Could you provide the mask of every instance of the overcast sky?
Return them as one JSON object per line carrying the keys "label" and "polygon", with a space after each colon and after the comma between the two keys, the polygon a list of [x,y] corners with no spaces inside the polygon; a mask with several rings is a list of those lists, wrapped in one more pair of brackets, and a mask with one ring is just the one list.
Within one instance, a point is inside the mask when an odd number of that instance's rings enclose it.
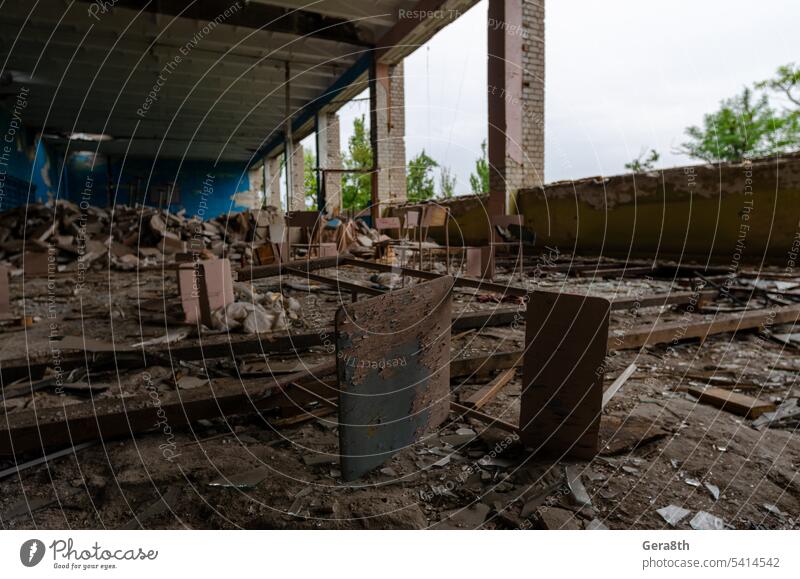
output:
{"label": "overcast sky", "polygon": [[[767,0],[757,3],[741,0],[550,0],[546,10],[546,147],[545,178],[547,182],[623,172],[623,164],[635,157],[644,147],[657,149],[662,156],[659,166],[673,166],[693,162],[673,151],[684,139],[683,131],[687,126],[701,123],[703,114],[715,110],[720,100],[737,94],[743,86],[770,77],[779,65],[800,60],[800,0]],[[416,155],[423,147],[438,163],[452,167],[458,177],[457,193],[469,193],[468,178],[486,135],[486,28],[487,0],[481,2],[406,59],[406,122],[407,158]],[[354,115],[368,114],[368,102],[349,103],[342,111],[342,144],[345,148]]]}

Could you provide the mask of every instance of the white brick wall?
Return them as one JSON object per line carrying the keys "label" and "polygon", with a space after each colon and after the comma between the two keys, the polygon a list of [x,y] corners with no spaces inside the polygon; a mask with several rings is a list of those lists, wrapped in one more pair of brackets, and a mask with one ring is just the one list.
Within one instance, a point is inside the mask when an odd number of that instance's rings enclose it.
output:
{"label": "white brick wall", "polygon": [[293,177],[292,190],[289,201],[290,206],[287,210],[294,211],[301,211],[305,210],[304,169],[304,155],[303,146],[299,143],[294,145],[294,149],[289,161],[289,166],[291,166],[293,171]]}
{"label": "white brick wall", "polygon": [[386,92],[386,81],[379,79],[377,89],[377,126],[372,129],[377,130],[378,162],[381,170],[378,176],[379,199],[382,203],[401,203],[407,200],[406,173],[405,126],[404,81],[404,65],[400,64],[389,67],[389,93]]}
{"label": "white brick wall", "polygon": [[[318,158],[321,167],[331,169],[342,169],[342,158],[340,144],[340,127],[339,118],[336,113],[327,113],[321,125],[319,138],[324,139],[325,145],[318,157],[324,156],[324,159]],[[326,203],[326,212],[330,214],[338,214],[341,207],[342,173],[327,173],[325,185]]]}
{"label": "white brick wall", "polygon": [[[495,170],[490,172],[490,191],[506,191],[508,197],[514,197],[519,189],[541,186],[544,182],[544,89],[545,67],[544,26],[545,9],[543,0],[493,0],[507,3],[516,2],[521,3],[522,31],[512,24],[501,32],[507,35],[519,35],[511,41],[522,39],[521,54],[522,73],[520,98],[516,98],[514,87],[494,87],[490,87],[490,98],[504,99],[508,117],[516,116],[521,119],[522,126],[519,132],[522,146],[521,154],[508,154],[512,147],[508,146],[503,162],[495,164]],[[506,131],[510,136],[516,129],[510,126]],[[512,114],[507,111],[514,107],[519,109]],[[510,70],[514,70],[514,64],[509,64]],[[506,209],[513,210],[513,206]]]}
{"label": "white brick wall", "polygon": [[266,180],[267,194],[267,203],[278,208],[282,207],[281,190],[280,161],[280,156],[265,160],[267,171],[265,176]]}

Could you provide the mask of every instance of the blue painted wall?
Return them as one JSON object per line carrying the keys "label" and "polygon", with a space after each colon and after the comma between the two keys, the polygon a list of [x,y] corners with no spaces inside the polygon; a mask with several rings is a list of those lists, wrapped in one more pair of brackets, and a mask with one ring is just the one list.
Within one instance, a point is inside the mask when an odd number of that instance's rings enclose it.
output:
{"label": "blue painted wall", "polygon": [[[232,198],[236,194],[250,189],[246,162],[222,162],[215,164],[211,161],[187,160],[181,164],[179,160],[163,159],[155,161],[143,158],[111,159],[110,171],[107,157],[85,151],[75,151],[69,155],[66,165],[68,196],[73,202],[80,202],[84,196],[93,204],[102,207],[112,203],[132,205],[137,202],[152,206],[168,206],[173,213],[186,208],[186,216],[195,215],[208,219],[230,212],[242,211],[246,207],[238,206]],[[109,177],[116,194],[109,200]]]}
{"label": "blue painted wall", "polygon": [[29,200],[44,202],[54,195],[58,169],[53,161],[54,157],[46,145],[24,127],[24,106],[17,106],[11,101],[11,110],[0,106],[0,212],[25,203]]}
{"label": "blue painted wall", "polygon": [[[77,150],[73,141],[66,162],[61,163],[61,156],[24,127],[24,105],[16,98],[0,107],[0,212],[31,201],[46,202],[51,199],[60,198],[79,203],[84,200],[101,207],[117,204],[130,204],[138,202],[153,206],[168,206],[173,213],[185,208],[187,216],[196,215],[208,220],[218,215],[245,210],[231,198],[236,194],[250,189],[246,162],[220,162],[193,160],[183,161],[166,159],[120,158],[108,157],[89,150]],[[84,148],[91,149],[91,144],[87,143]],[[116,196],[108,192],[116,189]]]}
{"label": "blue painted wall", "polygon": [[[236,204],[232,197],[237,193],[248,191],[250,187],[246,162],[221,162],[216,164],[212,161],[194,160],[181,161],[163,159],[155,163],[146,159],[128,158],[124,163],[118,197],[126,204],[132,201],[130,191],[138,180],[141,192],[147,189],[147,197],[144,202],[149,205],[155,205],[162,191],[165,199],[170,201],[170,208],[175,211],[185,208],[187,215],[199,215],[207,219],[233,211],[239,211],[246,209]],[[114,173],[118,177],[120,167],[116,166]]]}

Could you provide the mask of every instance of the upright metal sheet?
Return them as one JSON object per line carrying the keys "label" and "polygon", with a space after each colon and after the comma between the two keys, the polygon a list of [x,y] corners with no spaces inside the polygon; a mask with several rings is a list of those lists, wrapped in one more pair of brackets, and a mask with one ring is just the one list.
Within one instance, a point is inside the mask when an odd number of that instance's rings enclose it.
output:
{"label": "upright metal sheet", "polygon": [[602,406],[604,367],[607,350],[610,302],[602,298],[551,292],[534,292],[528,305],[526,321],[526,350],[523,363],[523,391],[521,399],[520,423],[521,439],[526,445],[547,454],[580,458],[590,458],[598,452],[600,419]]}
{"label": "upright metal sheet", "polygon": [[336,317],[337,366],[340,392],[339,407],[339,425],[342,475],[344,480],[354,480],[380,465],[446,419],[449,412],[449,379],[452,277],[438,279],[344,306],[338,310]]}

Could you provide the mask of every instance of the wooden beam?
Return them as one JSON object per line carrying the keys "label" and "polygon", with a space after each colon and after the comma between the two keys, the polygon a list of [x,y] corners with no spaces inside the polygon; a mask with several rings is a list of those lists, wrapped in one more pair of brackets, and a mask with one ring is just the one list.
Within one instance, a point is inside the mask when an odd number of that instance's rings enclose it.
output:
{"label": "wooden beam", "polygon": [[498,370],[503,370],[522,366],[525,351],[519,351],[496,353],[472,357],[462,358],[451,360],[450,365],[450,372],[451,378],[468,376],[473,377],[489,374]]}
{"label": "wooden beam", "polygon": [[338,255],[305,260],[296,260],[290,261],[280,264],[275,264],[242,268],[236,271],[235,279],[238,281],[247,281],[278,276],[287,270],[298,270],[304,272],[309,272],[332,267],[336,267],[344,263],[346,259],[346,255]]}
{"label": "wooden beam", "polygon": [[513,378],[516,372],[516,368],[510,368],[504,371],[490,382],[474,393],[464,401],[464,406],[477,410],[479,410],[494,398]]}
{"label": "wooden beam", "polygon": [[[19,456],[26,453],[43,453],[50,449],[63,447],[89,441],[127,437],[155,430],[160,420],[172,429],[179,429],[201,419],[225,418],[233,415],[253,412],[289,386],[293,386],[321,401],[323,397],[303,384],[336,372],[335,359],[299,372],[275,378],[270,376],[244,381],[229,379],[214,380],[211,387],[200,387],[185,391],[160,393],[155,398],[149,393],[123,399],[110,398],[87,403],[6,413],[0,419],[0,456]],[[451,375],[483,374],[497,370],[521,365],[521,356],[518,352],[474,357],[451,361]],[[468,409],[472,417],[486,416]],[[334,407],[335,401],[325,400],[327,406]],[[508,430],[508,426],[501,423],[495,425]]]}
{"label": "wooden beam", "polygon": [[515,434],[519,434],[519,429],[517,426],[481,412],[475,409],[464,406],[455,402],[450,402],[451,412],[456,412],[464,416],[478,420],[492,427],[496,427],[502,430]]}
{"label": "wooden beam", "polygon": [[764,401],[745,395],[714,387],[688,387],[688,393],[697,398],[702,402],[721,409],[750,419],[754,419],[766,412],[774,411],[776,407],[773,403]]}
{"label": "wooden beam", "polygon": [[291,275],[325,284],[334,288],[347,290],[348,292],[363,293],[372,296],[382,295],[387,292],[383,290],[358,284],[350,281],[337,279],[324,276],[291,268],[283,268],[284,275]]}
{"label": "wooden beam", "polygon": [[635,349],[648,345],[662,344],[700,338],[701,339],[714,335],[756,329],[765,325],[772,326],[789,323],[796,324],[800,319],[800,304],[776,308],[768,308],[716,316],[710,320],[696,321],[656,322],[614,335],[609,335],[609,350]]}
{"label": "wooden beam", "polygon": [[602,402],[602,407],[604,408],[617,392],[625,383],[636,370],[637,368],[636,364],[632,363],[625,369],[603,393]]}
{"label": "wooden beam", "polygon": [[329,361],[296,373],[271,380],[267,377],[242,382],[232,379],[214,381],[211,386],[166,393],[154,391],[128,398],[111,398],[85,403],[7,413],[0,418],[0,456],[18,456],[32,452],[43,453],[50,449],[61,448],[94,440],[107,440],[160,429],[169,432],[202,419],[223,418],[256,410],[255,403],[283,390],[285,386],[312,377],[323,377],[336,371],[335,361]]}

